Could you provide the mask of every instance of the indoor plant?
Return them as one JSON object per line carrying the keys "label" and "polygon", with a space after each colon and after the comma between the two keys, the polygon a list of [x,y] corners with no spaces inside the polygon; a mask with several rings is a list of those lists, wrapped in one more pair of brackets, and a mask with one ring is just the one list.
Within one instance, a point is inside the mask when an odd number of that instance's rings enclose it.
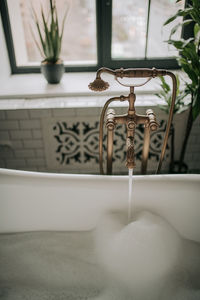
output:
{"label": "indoor plant", "polygon": [[59,83],[64,72],[64,66],[63,62],[60,57],[61,48],[64,28],[66,18],[67,14],[67,9],[63,18],[61,28],[59,27],[58,18],[58,14],[55,0],[49,0],[50,11],[48,17],[45,16],[42,6],[41,7],[41,15],[42,21],[40,25],[39,19],[34,9],[32,7],[33,15],[37,30],[39,38],[39,43],[33,34],[34,39],[39,50],[41,54],[44,59],[41,63],[41,71],[49,83]]}
{"label": "indoor plant", "polygon": [[[188,141],[193,124],[195,120],[200,113],[200,0],[191,0],[186,8],[178,10],[176,14],[167,20],[164,25],[166,25],[172,22],[179,17],[184,17],[183,22],[179,23],[179,24],[172,28],[170,36],[167,42],[175,47],[179,52],[179,56],[176,58],[182,70],[187,75],[188,79],[185,83],[184,94],[190,96],[189,113],[187,121],[187,125],[184,139],[179,160],[179,172],[182,172],[182,168],[184,164],[184,158]],[[182,32],[184,32],[185,26],[192,26],[193,37],[189,38],[181,38],[178,40],[174,40],[172,37],[177,30],[181,25]],[[176,2],[182,1],[181,0],[177,0]]]}

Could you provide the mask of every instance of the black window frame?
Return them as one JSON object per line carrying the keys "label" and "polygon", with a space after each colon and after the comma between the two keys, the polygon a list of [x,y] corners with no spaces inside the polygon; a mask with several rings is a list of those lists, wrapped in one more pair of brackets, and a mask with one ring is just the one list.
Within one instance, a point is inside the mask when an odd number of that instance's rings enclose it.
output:
{"label": "black window frame", "polygon": [[[125,59],[121,60],[117,59],[112,59],[111,54],[112,30],[112,0],[96,0],[96,10],[97,42],[97,64],[93,66],[65,66],[65,72],[82,72],[95,71],[103,66],[115,69],[123,67],[126,68],[130,67],[135,68],[143,67],[144,68],[152,68],[152,67],[168,69],[178,69],[179,67],[176,58],[157,58],[149,59],[151,58],[139,59]],[[36,73],[40,73],[40,66],[17,66],[16,62],[14,46],[9,18],[8,8],[7,4],[7,0],[0,0],[0,8],[2,20],[6,41],[12,74]],[[191,37],[193,32],[192,27],[188,25],[182,33],[182,37]],[[147,34],[146,43],[147,45],[148,33],[149,19],[151,0],[148,0]],[[191,0],[185,0],[185,5],[186,7]],[[146,54],[146,48],[145,51]]]}

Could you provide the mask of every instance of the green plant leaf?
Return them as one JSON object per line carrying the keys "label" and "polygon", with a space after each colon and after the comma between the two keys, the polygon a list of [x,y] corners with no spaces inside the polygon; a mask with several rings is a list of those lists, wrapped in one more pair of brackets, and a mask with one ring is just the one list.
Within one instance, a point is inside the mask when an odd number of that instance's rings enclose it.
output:
{"label": "green plant leaf", "polygon": [[172,35],[176,33],[176,31],[180,28],[178,27],[183,27],[191,23],[192,22],[194,21],[191,19],[188,20],[184,20],[184,21],[179,23],[172,28],[170,34],[169,39],[171,39]]}
{"label": "green plant leaf", "polygon": [[35,43],[42,57],[45,58],[44,54],[41,47],[40,46],[36,39],[31,26],[30,27],[30,31],[33,37]]}
{"label": "green plant leaf", "polygon": [[193,9],[191,8],[187,8],[183,10],[181,9],[178,10],[177,13],[168,19],[167,20],[164,24],[164,26],[170,23],[176,19],[176,18],[181,16],[184,17],[190,14]]}
{"label": "green plant leaf", "polygon": [[200,26],[200,4],[199,0],[195,1],[191,1],[193,2],[192,12],[191,10],[190,15],[194,21],[195,22],[199,24]]}
{"label": "green plant leaf", "polygon": [[64,29],[65,24],[68,13],[69,9],[68,11],[68,6],[65,11],[65,12],[62,23],[61,30],[60,41],[62,42],[63,35]]}
{"label": "green plant leaf", "polygon": [[52,42],[51,35],[49,31],[47,23],[45,19],[44,13],[42,8],[41,7],[41,12],[43,23],[45,33],[46,41],[45,49],[47,58],[52,59],[54,55],[53,54],[53,47]]}
{"label": "green plant leaf", "polygon": [[194,6],[198,8],[199,7],[200,9],[200,4],[199,0],[192,0]]}
{"label": "green plant leaf", "polygon": [[51,0],[49,0],[50,4],[51,16],[53,12],[53,8],[54,4],[53,6],[53,1]]}
{"label": "green plant leaf", "polygon": [[55,26],[56,34],[54,38],[54,45],[55,57],[59,58],[58,57],[60,56],[61,48],[60,36],[58,35],[60,34],[59,31],[58,16],[57,10],[55,6],[54,14],[55,12]]}
{"label": "green plant leaf", "polygon": [[[167,104],[165,105],[158,105],[160,109],[161,109],[167,113],[168,115],[170,110],[172,98],[172,93],[171,88],[167,83],[164,77],[159,77],[161,82],[160,87],[161,87],[161,91],[159,91],[159,93],[154,94],[161,99]],[[186,106],[183,100],[186,94],[185,91],[180,91],[180,80],[178,76],[179,75],[176,75],[177,83],[177,96],[175,102],[174,110],[173,112],[174,114],[179,113],[184,110],[183,106],[184,108]],[[185,109],[187,109],[186,107]]]}
{"label": "green plant leaf", "polygon": [[190,79],[196,83],[198,82],[198,79],[195,72],[192,67],[193,66],[191,66],[186,62],[182,59],[178,60],[181,62],[181,66],[185,72],[189,77]]}
{"label": "green plant leaf", "polygon": [[163,78],[162,76],[158,78],[161,80],[161,86],[165,93],[168,93],[170,91],[170,87],[165,80],[164,77]]}
{"label": "green plant leaf", "polygon": [[[39,37],[43,51],[42,50],[43,55],[41,56],[45,57],[45,50],[44,52],[45,46],[45,41],[42,36],[40,28],[38,19],[35,11],[33,7],[32,5],[32,7],[33,17],[35,21],[36,26],[39,36]],[[36,41],[36,46],[39,46],[38,44]],[[40,47],[39,47],[39,51],[41,50]],[[34,34],[33,37],[35,40]]]}
{"label": "green plant leaf", "polygon": [[198,35],[200,31],[200,25],[196,23],[194,26],[194,35],[195,37],[198,36]]}
{"label": "green plant leaf", "polygon": [[164,111],[167,115],[169,111],[167,105],[158,105],[160,104],[156,105],[163,111]]}
{"label": "green plant leaf", "polygon": [[162,98],[160,94],[158,93],[157,93],[154,95],[160,98]]}
{"label": "green plant leaf", "polygon": [[184,41],[178,40],[180,41],[169,39],[171,40],[166,41],[169,43],[167,44],[172,44],[175,48],[179,50],[183,49]]}

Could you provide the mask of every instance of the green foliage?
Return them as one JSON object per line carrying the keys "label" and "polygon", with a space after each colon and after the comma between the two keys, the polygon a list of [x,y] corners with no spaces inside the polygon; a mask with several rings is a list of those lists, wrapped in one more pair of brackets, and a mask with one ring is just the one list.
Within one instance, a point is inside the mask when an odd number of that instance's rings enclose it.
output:
{"label": "green foliage", "polygon": [[[159,77],[161,82],[160,86],[162,90],[158,93],[157,92],[156,96],[165,101],[166,105],[158,105],[160,109],[162,109],[165,113],[169,114],[172,98],[172,93],[170,85],[168,85],[168,84],[164,78],[165,77]],[[177,94],[173,113],[176,114],[176,113],[180,113],[187,109],[187,107],[184,102],[183,100],[185,96],[185,93],[181,91],[180,90],[180,81],[178,75],[176,75],[177,83]]]}
{"label": "green foliage", "polygon": [[[179,52],[179,56],[177,60],[182,69],[187,75],[191,81],[190,83],[185,83],[185,95],[190,94],[191,96],[192,114],[193,122],[200,113],[200,0],[191,0],[191,4],[187,8],[178,10],[176,14],[168,19],[164,24],[164,26],[174,21],[178,17],[186,17],[186,19],[182,22],[172,28],[169,39],[167,42],[175,47]],[[186,40],[182,38],[178,40],[174,40],[172,37],[179,27],[184,27],[190,23],[194,24],[194,37]],[[181,0],[177,0],[178,3]]]}
{"label": "green foliage", "polygon": [[39,37],[40,45],[37,41],[34,35],[33,36],[36,44],[45,62],[54,63],[55,63],[59,60],[60,56],[62,41],[65,22],[67,14],[67,9],[65,12],[62,22],[61,29],[59,28],[57,8],[56,9],[56,4],[55,0],[49,0],[50,9],[48,18],[47,16],[46,18],[42,7],[41,5],[41,12],[42,22],[40,25],[38,17],[33,7],[32,6],[33,16]]}

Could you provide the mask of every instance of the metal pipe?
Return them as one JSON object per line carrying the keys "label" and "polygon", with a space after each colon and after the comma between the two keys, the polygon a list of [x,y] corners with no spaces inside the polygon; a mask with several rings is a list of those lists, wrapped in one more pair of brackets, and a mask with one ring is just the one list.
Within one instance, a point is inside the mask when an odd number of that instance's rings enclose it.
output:
{"label": "metal pipe", "polygon": [[107,131],[107,174],[110,175],[112,174],[112,166],[113,148],[113,140],[114,136],[115,120],[115,112],[113,109],[109,109],[107,113],[107,119],[106,123]]}
{"label": "metal pipe", "polygon": [[108,128],[107,133],[107,175],[112,175],[112,166],[113,150],[113,144],[114,132],[114,128],[113,130],[109,130]]}
{"label": "metal pipe", "polygon": [[105,115],[105,113],[110,103],[114,101],[122,101],[122,98],[120,97],[114,97],[107,100],[107,101],[104,105],[102,110],[100,118],[99,131],[99,160],[100,174],[104,174],[103,165],[103,127]]}
{"label": "metal pipe", "polygon": [[150,77],[165,76],[167,72],[166,70],[153,68],[152,69],[146,68],[132,68],[124,69],[122,68],[113,70],[105,67],[102,67],[97,71],[96,76],[97,79],[101,79],[101,74],[103,73],[107,73],[120,78],[126,77],[131,78],[139,78]]}
{"label": "metal pipe", "polygon": [[144,140],[142,156],[141,171],[141,172],[143,175],[146,174],[147,168],[148,158],[149,154],[150,138],[150,128],[148,122],[146,125],[145,123],[144,134]]}
{"label": "metal pipe", "polygon": [[156,173],[157,174],[160,172],[161,168],[165,153],[168,140],[170,130],[173,118],[173,114],[175,103],[176,97],[176,93],[177,85],[176,76],[171,72],[167,71],[166,74],[167,75],[171,77],[173,86],[172,94],[172,98],[169,115],[166,129],[165,134],[165,136],[163,142],[162,150],[161,151],[159,163],[157,168]]}

